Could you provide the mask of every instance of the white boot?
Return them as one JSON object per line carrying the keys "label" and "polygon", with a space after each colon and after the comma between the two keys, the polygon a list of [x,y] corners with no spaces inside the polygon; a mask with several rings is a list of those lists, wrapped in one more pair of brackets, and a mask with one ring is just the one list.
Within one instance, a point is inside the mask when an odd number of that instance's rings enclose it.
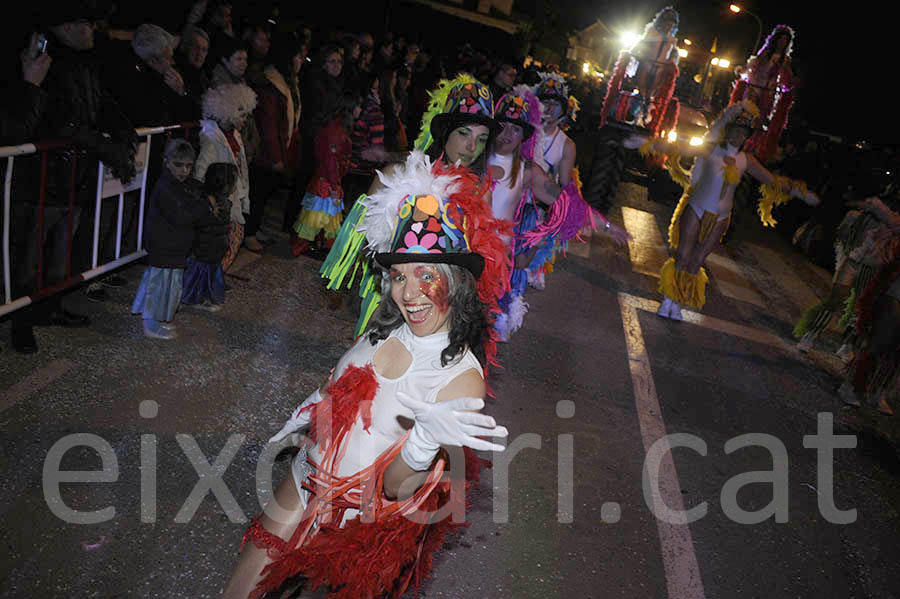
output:
{"label": "white boot", "polygon": [[661,303],[657,311],[657,315],[664,318],[670,318],[670,311],[673,303],[671,299],[666,296]]}
{"label": "white boot", "polygon": [[801,339],[797,344],[797,349],[802,353],[808,353],[812,348],[814,341],[814,334],[808,332],[803,335]]}
{"label": "white boot", "polygon": [[678,303],[673,301],[669,313],[669,318],[675,321],[683,321],[683,316]]}

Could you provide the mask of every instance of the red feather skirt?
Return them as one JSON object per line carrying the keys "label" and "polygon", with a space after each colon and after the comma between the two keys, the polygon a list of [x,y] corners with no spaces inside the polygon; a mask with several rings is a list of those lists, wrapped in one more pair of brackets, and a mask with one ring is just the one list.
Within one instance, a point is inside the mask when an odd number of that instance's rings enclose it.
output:
{"label": "red feather skirt", "polygon": [[[434,552],[442,546],[448,532],[466,524],[453,521],[449,514],[465,513],[465,494],[478,483],[482,465],[488,463],[465,449],[465,480],[455,483],[445,474],[446,456],[436,460],[424,484],[408,499],[401,501],[388,500],[383,493],[383,476],[386,469],[399,453],[408,432],[386,450],[368,468],[347,477],[337,476],[338,467],[344,454],[346,437],[359,417],[366,431],[371,424],[371,408],[378,386],[373,367],[369,364],[363,368],[352,366],[326,389],[326,398],[314,407],[310,429],[311,436],[321,449],[321,463],[313,465],[316,469],[304,486],[311,493],[301,522],[289,540],[278,539],[266,531],[256,518],[245,537],[262,549],[266,549],[273,560],[262,572],[263,578],[251,596],[260,599],[268,592],[279,588],[287,581],[298,576],[306,577],[312,589],[326,587],[332,599],[374,599],[386,594],[397,598],[413,584],[417,587],[431,570]],[[358,510],[360,514],[341,525],[347,508]]]}

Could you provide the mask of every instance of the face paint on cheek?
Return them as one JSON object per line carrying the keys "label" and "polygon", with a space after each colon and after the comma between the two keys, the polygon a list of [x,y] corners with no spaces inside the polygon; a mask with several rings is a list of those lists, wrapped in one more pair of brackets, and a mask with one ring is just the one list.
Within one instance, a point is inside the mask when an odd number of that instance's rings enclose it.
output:
{"label": "face paint on cheek", "polygon": [[[424,270],[420,273],[415,273],[420,282],[419,286],[420,292],[435,304],[439,311],[446,312],[449,307],[449,292],[447,280],[437,272]],[[425,280],[422,275],[427,274],[432,274],[431,280]]]}
{"label": "face paint on cheek", "polygon": [[474,158],[476,159],[481,155],[484,150],[486,146],[487,142],[479,140],[480,141],[476,141],[476,148]]}

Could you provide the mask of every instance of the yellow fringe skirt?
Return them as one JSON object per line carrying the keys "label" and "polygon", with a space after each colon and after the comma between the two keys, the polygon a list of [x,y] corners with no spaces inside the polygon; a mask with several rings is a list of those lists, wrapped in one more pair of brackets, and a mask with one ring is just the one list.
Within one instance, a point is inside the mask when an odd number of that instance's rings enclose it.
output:
{"label": "yellow fringe skirt", "polygon": [[[708,282],[708,276],[704,268],[700,268],[697,274],[692,274],[676,268],[674,258],[669,258],[661,268],[658,291],[666,297],[671,299],[681,305],[685,305],[699,310],[704,306],[706,299],[705,289]],[[683,195],[672,217],[668,230],[669,244],[672,249],[677,249],[679,242],[679,229],[680,219],[688,204],[691,189],[687,189]],[[719,215],[712,212],[706,211],[701,219],[698,240],[702,244],[712,232],[719,219]]]}

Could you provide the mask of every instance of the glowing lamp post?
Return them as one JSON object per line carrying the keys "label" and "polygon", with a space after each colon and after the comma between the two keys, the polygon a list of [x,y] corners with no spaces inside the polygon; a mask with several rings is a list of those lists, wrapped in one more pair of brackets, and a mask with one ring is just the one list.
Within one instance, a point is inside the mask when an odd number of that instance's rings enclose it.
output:
{"label": "glowing lamp post", "polygon": [[731,4],[728,9],[735,14],[744,13],[753,17],[758,22],[758,34],[754,45],[751,54],[756,54],[760,41],[763,27],[761,19],[755,14],[747,10],[736,4]]}

